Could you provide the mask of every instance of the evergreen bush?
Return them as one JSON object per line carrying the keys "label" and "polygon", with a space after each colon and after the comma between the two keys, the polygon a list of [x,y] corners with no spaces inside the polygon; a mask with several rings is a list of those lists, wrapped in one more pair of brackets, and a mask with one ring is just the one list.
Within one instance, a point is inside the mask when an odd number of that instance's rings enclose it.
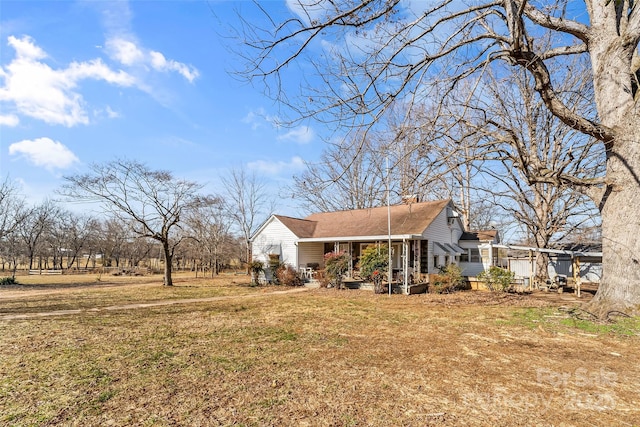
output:
{"label": "evergreen bush", "polygon": [[509,271],[496,266],[492,266],[487,270],[483,271],[477,276],[478,280],[482,281],[491,292],[506,292],[510,287],[515,275],[514,272]]}

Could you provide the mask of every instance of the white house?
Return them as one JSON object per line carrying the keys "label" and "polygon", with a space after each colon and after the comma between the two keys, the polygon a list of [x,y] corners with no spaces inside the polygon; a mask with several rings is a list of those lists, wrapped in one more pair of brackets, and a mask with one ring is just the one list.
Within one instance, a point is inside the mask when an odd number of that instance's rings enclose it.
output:
{"label": "white house", "polygon": [[483,267],[478,252],[478,245],[488,240],[497,243],[498,233],[465,233],[461,219],[450,199],[425,202],[400,204],[395,206],[311,214],[303,219],[273,215],[261,225],[251,238],[253,260],[268,262],[270,257],[277,256],[281,262],[297,268],[305,268],[309,265],[316,265],[320,268],[324,268],[324,254],[336,251],[343,251],[351,255],[350,275],[357,269],[359,256],[366,246],[391,242],[392,254],[392,267],[394,276],[402,280],[406,286],[408,281],[425,279],[427,274],[439,272],[439,267],[452,263],[460,264],[465,275],[474,275]]}

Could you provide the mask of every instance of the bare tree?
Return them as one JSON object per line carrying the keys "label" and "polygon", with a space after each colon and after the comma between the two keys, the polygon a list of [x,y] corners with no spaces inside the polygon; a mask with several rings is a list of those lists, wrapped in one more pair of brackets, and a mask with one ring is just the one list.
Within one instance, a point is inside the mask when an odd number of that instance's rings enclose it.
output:
{"label": "bare tree", "polygon": [[5,237],[0,245],[0,256],[2,259],[2,270],[4,271],[7,265],[12,272],[12,277],[15,277],[18,265],[23,263],[23,258],[25,254],[24,246],[19,232],[14,232],[5,236]]}
{"label": "bare tree", "polygon": [[52,268],[62,270],[63,266],[63,252],[66,252],[67,234],[67,223],[64,218],[66,216],[71,214],[71,213],[61,208],[59,208],[55,215],[50,218],[49,224],[43,237],[44,245],[47,249],[47,263],[50,256],[52,263]]}
{"label": "bare tree", "polygon": [[348,138],[338,143],[329,144],[322,154],[318,162],[306,164],[307,169],[299,175],[295,176],[292,191],[293,197],[299,200],[304,208],[310,212],[325,212],[348,209],[359,209],[379,206],[386,203],[385,182],[385,154],[382,147],[363,135],[354,135],[352,139]]}
{"label": "bare tree", "polygon": [[248,172],[242,167],[231,169],[229,176],[223,177],[221,179],[225,192],[227,212],[232,219],[241,234],[243,241],[245,262],[251,262],[251,251],[250,238],[258,226],[273,212],[274,200],[270,200],[264,183],[256,174]]}
{"label": "bare tree", "polygon": [[0,256],[2,259],[2,270],[5,270],[5,262],[8,262],[14,278],[17,267],[21,240],[18,231],[30,213],[30,208],[26,207],[23,199],[20,195],[18,185],[7,177],[0,185]]}
{"label": "bare tree", "polygon": [[30,269],[34,269],[34,261],[36,257],[40,258],[38,269],[43,267],[42,261],[44,256],[45,266],[48,264],[48,257],[49,253],[44,250],[44,239],[48,238],[54,226],[55,221],[60,213],[60,209],[55,203],[50,200],[46,200],[32,209],[26,219],[21,223],[18,231],[24,244],[27,254]]}
{"label": "bare tree", "polygon": [[318,163],[307,163],[307,170],[294,178],[293,196],[301,200],[306,209],[313,212],[368,208],[387,204],[387,189],[390,193],[390,202],[394,204],[407,200],[422,200],[452,197],[448,181],[467,163],[461,163],[450,146],[450,141],[435,131],[435,118],[425,111],[405,111],[399,104],[384,115],[384,127],[368,132],[352,132],[342,141],[327,145]]}
{"label": "bare tree", "polygon": [[[136,235],[130,235],[128,239],[125,240],[123,247],[123,256],[126,257],[128,266],[132,268],[139,267],[142,261],[149,258],[158,244],[158,241],[147,237]],[[185,237],[184,235],[176,236],[176,240],[185,240],[180,237]],[[176,246],[177,249],[180,246]]]}
{"label": "bare tree", "polygon": [[129,227],[123,226],[120,220],[113,218],[108,218],[101,222],[97,239],[97,251],[101,254],[103,267],[112,267],[115,261],[115,267],[119,267],[121,259],[125,256],[125,245],[129,238],[134,237]]}
{"label": "bare tree", "polygon": [[453,170],[459,167],[459,163],[452,162],[452,152],[449,148],[450,139],[440,133],[438,129],[438,118],[434,109],[422,108],[409,108],[403,103],[399,102],[391,106],[380,119],[383,126],[374,132],[375,137],[379,142],[380,150],[382,154],[389,158],[390,164],[389,176],[388,180],[391,193],[400,201],[404,199],[417,199],[424,200],[438,198],[452,198],[452,193],[447,185]]}
{"label": "bare tree", "polygon": [[89,216],[92,220],[88,222],[84,231],[87,235],[83,245],[82,255],[78,254],[78,258],[76,262],[78,268],[88,269],[89,267],[93,268],[97,266],[97,260],[99,256],[102,257],[102,253],[100,250],[100,243],[102,228],[102,223],[97,217]]}
{"label": "bare tree", "polygon": [[28,214],[28,210],[24,208],[24,200],[19,194],[19,189],[17,185],[7,177],[0,185],[0,243],[8,235],[15,231]]}
{"label": "bare tree", "polygon": [[[473,107],[479,114],[479,125],[469,126],[485,147],[482,151],[488,162],[484,173],[490,183],[486,190],[487,197],[518,221],[525,228],[528,243],[540,248],[553,248],[553,242],[564,240],[585,225],[590,226],[599,223],[599,214],[595,205],[577,188],[565,182],[554,183],[542,182],[537,178],[546,171],[565,171],[574,176],[586,179],[604,175],[603,161],[604,153],[594,139],[576,131],[564,124],[545,107],[542,100],[536,96],[533,80],[522,71],[511,73],[508,82],[497,83],[493,76],[487,75],[486,88],[481,99],[475,101]],[[577,109],[588,110],[590,105],[584,105],[584,94],[591,91],[583,75],[567,76],[566,84],[584,89],[576,93],[566,93],[565,98]],[[548,254],[537,253],[537,274],[540,281],[548,279]]]}
{"label": "bare tree", "polygon": [[93,233],[96,229],[97,220],[89,215],[70,213],[66,218],[67,226],[66,263],[66,268],[72,268],[75,264],[76,270],[80,265],[80,259],[83,255],[83,252],[87,247]]}
{"label": "bare tree", "polygon": [[164,274],[163,285],[172,287],[172,264],[174,251],[184,237],[176,234],[186,213],[197,206],[200,201],[197,193],[203,185],[189,181],[175,178],[170,172],[152,170],[142,163],[128,160],[115,160],[107,163],[91,165],[89,173],[65,177],[66,183],[61,190],[62,194],[75,200],[101,203],[103,208],[117,219],[123,227],[129,226],[137,236],[155,240],[162,245],[164,260]]}
{"label": "bare tree", "polygon": [[[297,3],[297,15],[266,28],[247,28],[244,34],[248,64],[246,75],[255,80],[262,79],[278,100],[290,106],[299,118],[313,117],[340,125],[372,126],[392,103],[399,99],[414,105],[424,104],[456,91],[460,82],[479,75],[488,68],[522,67],[534,79],[536,92],[550,112],[568,126],[599,141],[605,151],[606,175],[601,177],[575,176],[568,170],[540,170],[536,180],[554,185],[565,184],[582,188],[598,206],[602,216],[603,254],[604,273],[596,299],[601,308],[638,306],[640,302],[640,240],[634,236],[640,222],[640,214],[630,200],[637,200],[640,187],[640,112],[638,107],[640,72],[640,6],[632,0],[587,0],[578,4],[564,0],[537,2],[514,0],[475,2],[440,1],[409,4],[396,0],[321,2],[303,0]],[[548,64],[576,56],[586,56],[589,69],[571,71],[591,75],[597,116],[585,115],[566,101],[556,87],[567,73],[554,74]],[[285,79],[293,78],[295,64],[305,67],[305,80],[310,83],[298,98],[286,91]],[[430,81],[450,82],[448,89],[434,94]],[[322,38],[331,48],[322,55],[314,54]],[[538,43],[540,39],[553,40],[554,44]],[[318,79],[310,75],[313,69]]]}
{"label": "bare tree", "polygon": [[228,214],[228,210],[225,206],[224,201],[220,198],[210,197],[196,210],[192,212],[187,221],[191,229],[191,234],[196,242],[195,246],[203,264],[208,263],[211,268],[212,275],[219,275],[219,268],[222,257],[223,259],[222,251],[225,244],[230,238],[230,233],[231,220]]}

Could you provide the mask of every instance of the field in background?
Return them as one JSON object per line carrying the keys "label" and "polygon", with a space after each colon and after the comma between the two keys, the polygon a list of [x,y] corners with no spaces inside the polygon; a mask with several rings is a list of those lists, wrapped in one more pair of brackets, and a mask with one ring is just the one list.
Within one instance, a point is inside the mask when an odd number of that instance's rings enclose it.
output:
{"label": "field in background", "polygon": [[[0,289],[0,316],[86,307],[80,314],[0,321],[0,425],[215,425],[404,426],[633,425],[640,420],[640,367],[636,362],[640,349],[640,322],[631,318],[617,325],[599,325],[571,317],[560,302],[516,295],[502,296],[473,292],[445,295],[377,295],[364,291],[311,290],[294,294],[270,294],[279,288],[248,287],[248,277],[233,275],[214,280],[178,277],[174,289],[161,287],[161,277],[114,277],[62,283],[33,282],[22,288]],[[154,307],[104,311],[98,308],[165,299],[211,298],[221,296],[227,299]],[[18,277],[21,283],[36,279]]]}

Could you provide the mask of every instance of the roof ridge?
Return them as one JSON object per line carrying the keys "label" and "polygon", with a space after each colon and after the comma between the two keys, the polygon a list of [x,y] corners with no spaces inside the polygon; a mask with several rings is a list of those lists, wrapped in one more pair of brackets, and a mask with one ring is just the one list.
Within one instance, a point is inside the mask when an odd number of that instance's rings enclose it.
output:
{"label": "roof ridge", "polygon": [[430,200],[418,202],[408,203],[401,203],[390,205],[384,205],[372,207],[352,209],[337,210],[331,211],[319,212],[315,212],[308,215],[305,219],[310,217],[310,216],[327,214],[353,212],[368,211],[382,209],[402,207],[416,205],[435,204],[442,203],[447,204],[453,200],[449,198],[450,199],[444,199]]}

